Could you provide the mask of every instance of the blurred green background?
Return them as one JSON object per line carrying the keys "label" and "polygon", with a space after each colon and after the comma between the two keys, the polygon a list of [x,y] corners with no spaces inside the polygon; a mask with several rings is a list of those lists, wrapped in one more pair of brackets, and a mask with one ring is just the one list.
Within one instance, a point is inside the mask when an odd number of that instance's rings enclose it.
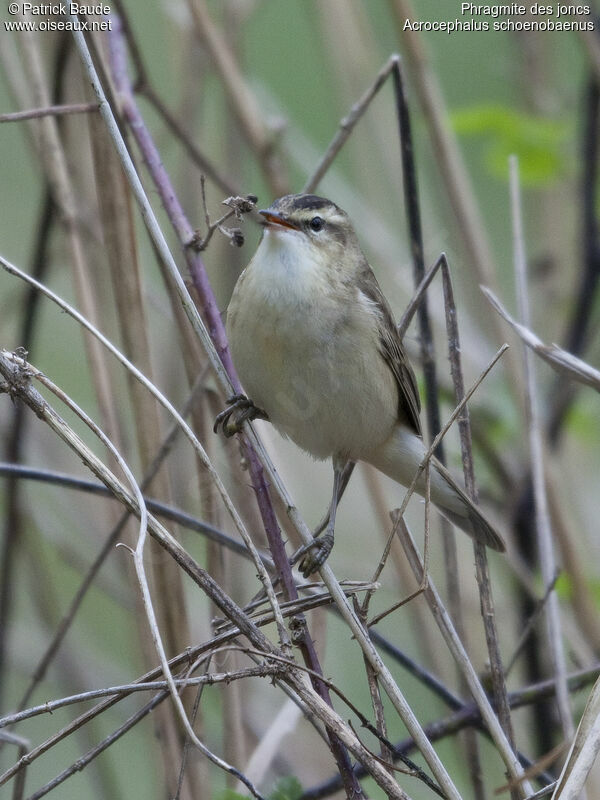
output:
{"label": "blurred green background", "polygon": [[[581,145],[590,60],[583,36],[570,32],[513,34],[492,32],[422,33],[421,43],[449,111],[449,126],[456,136],[492,250],[496,286],[507,308],[515,310],[507,158],[513,152],[520,158],[533,328],[546,342],[562,342],[582,264],[582,215],[580,181],[586,170]],[[263,120],[275,142],[284,182],[298,192],[345,116],[393,51],[402,54],[412,119],[423,220],[426,265],[446,251],[455,283],[467,386],[500,345],[448,197],[428,125],[419,101],[414,66],[406,55],[397,5],[389,0],[217,0],[208,7],[234,52]],[[16,555],[2,713],[12,709],[107,529],[106,502],[63,490],[28,485],[23,510],[27,534]],[[198,40],[186,2],[125,1],[126,10],[154,89],[204,153],[244,193],[256,194],[263,209],[273,198],[257,158],[244,140],[207,49]],[[398,317],[413,289],[403,202],[398,138],[392,88],[388,82],[373,103],[318,189],[351,213],[366,253]],[[60,657],[36,692],[35,703],[88,688],[130,681],[144,669],[136,645],[134,585],[123,580],[123,553],[114,555],[83,606]],[[598,588],[597,489],[600,435],[597,396],[585,389],[570,412],[566,439],[553,461],[568,517],[579,534],[574,547],[587,556],[589,586]],[[45,180],[27,122],[0,125],[0,253],[27,271],[32,261]],[[150,723],[143,725],[56,791],[61,798],[163,798]],[[78,329],[47,302],[42,302],[30,359],[93,415],[97,409]],[[177,340],[151,248],[140,221],[138,238],[159,384],[179,405],[188,393],[177,353]],[[488,435],[518,483],[528,458],[524,422],[504,368],[499,368],[477,396],[480,414],[489,420]],[[372,511],[364,478],[355,477],[354,493],[340,511],[338,547],[332,556],[339,575],[366,579],[370,575]],[[317,523],[330,494],[330,467],[309,460],[267,428],[262,428],[276,460],[309,524]],[[141,108],[193,226],[204,226],[199,170],[148,102],[140,98]],[[97,258],[99,251],[93,183],[85,140],[86,120],[70,118],[61,129],[78,192],[82,222]],[[217,237],[206,253],[206,264],[223,311],[238,273],[251,256],[260,232],[250,220],[244,222],[246,245],[238,252]],[[27,792],[34,790],[120,723],[121,706],[98,724],[89,737],[66,743],[28,769]],[[354,671],[348,638],[335,621],[328,621],[325,666],[351,690],[361,708],[368,708],[368,692],[360,673]],[[326,754],[309,755],[310,728],[306,722],[295,754],[274,767],[265,782],[266,793],[285,772],[297,774],[304,787],[320,782],[333,768]],[[20,108],[14,89],[29,79],[19,36],[2,28],[0,114]],[[35,422],[30,422],[24,462],[83,475],[75,459]],[[18,347],[24,286],[0,271],[0,346]],[[509,567],[494,559],[501,638],[509,653],[518,633]],[[64,235],[55,227],[45,281],[69,301],[75,302]],[[476,662],[484,666],[469,542],[459,542]],[[175,471],[178,503],[201,516],[189,452],[180,444]],[[397,674],[420,719],[427,722],[444,713],[443,707],[398,668]],[[510,500],[500,496],[488,462],[478,457],[483,496],[496,502],[495,512],[504,530],[510,527]],[[413,0],[415,20],[462,19],[458,1]],[[221,694],[209,688],[202,703],[211,747],[220,752]],[[440,288],[431,298],[442,386],[449,389]],[[406,615],[381,626],[409,652],[420,656],[418,636]],[[101,273],[94,278],[107,335],[118,341],[112,296]],[[76,54],[72,49],[62,101],[86,100]],[[193,636],[207,635],[210,611],[188,586]],[[19,731],[36,743],[60,726],[61,716],[37,717]],[[455,745],[445,741],[437,749],[452,765],[466,797],[470,788]],[[270,691],[260,684],[249,702],[257,718],[274,713]],[[35,45],[50,73],[59,37],[38,33]],[[226,192],[207,181],[208,208],[215,219]],[[10,400],[0,396],[0,434],[6,439],[12,419]],[[231,590],[244,600],[251,567],[235,562],[242,579]],[[398,587],[384,580],[379,607],[395,601]],[[537,369],[544,401],[553,376],[545,365]],[[493,786],[504,781],[499,759],[489,758]],[[585,359],[598,363],[599,342],[591,333]],[[216,773],[206,797],[222,797],[223,778]],[[406,788],[415,800],[432,796],[414,780]],[[159,200],[140,166],[152,203],[164,222]],[[400,503],[393,484],[382,484],[390,506]],[[449,436],[450,461],[461,463],[454,433]],[[186,533],[185,544],[200,558],[204,547]],[[406,339],[411,355],[418,353],[414,326]],[[443,570],[434,557],[431,573],[443,585]],[[5,744],[0,761],[7,768],[14,754]],[[516,365],[520,364],[520,349],[507,329]],[[7,497],[0,481],[0,513],[5,513]],[[393,724],[390,739],[402,737],[402,725]],[[133,412],[122,400],[123,426]],[[521,736],[527,743],[526,720],[519,715]],[[217,466],[226,468],[226,458],[217,450]],[[125,398],[123,375],[114,378]],[[175,254],[180,250],[166,225]],[[367,782],[372,797],[382,796]],[[11,19],[3,4],[2,21]]]}

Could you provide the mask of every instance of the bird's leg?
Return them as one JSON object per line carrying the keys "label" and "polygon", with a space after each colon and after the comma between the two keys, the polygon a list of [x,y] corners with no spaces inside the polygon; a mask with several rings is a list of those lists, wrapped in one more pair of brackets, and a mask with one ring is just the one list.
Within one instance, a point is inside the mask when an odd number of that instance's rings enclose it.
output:
{"label": "bird's leg", "polygon": [[242,394],[237,394],[227,399],[228,408],[227,408],[217,416],[212,430],[216,433],[221,425],[224,434],[228,438],[241,431],[244,422],[258,418],[268,420],[268,415],[264,410],[254,405],[253,401]]}
{"label": "bird's leg", "polygon": [[351,470],[342,489],[342,475],[347,462],[335,456],[333,460],[334,476],[333,493],[328,515],[325,533],[317,539],[321,531],[317,529],[312,542],[302,547],[295,555],[292,560],[292,564],[301,557],[299,568],[305,578],[317,570],[323,565],[333,548],[334,540],[335,521],[338,502],[350,476]]}
{"label": "bird's leg", "polygon": [[[336,504],[339,503],[346,489],[357,462],[351,461],[346,462],[341,471],[341,475],[339,484],[339,488],[337,493]],[[333,496],[332,501],[327,512],[319,524],[313,532],[313,537],[318,537],[326,528],[328,526],[331,515],[331,509],[333,501]]]}

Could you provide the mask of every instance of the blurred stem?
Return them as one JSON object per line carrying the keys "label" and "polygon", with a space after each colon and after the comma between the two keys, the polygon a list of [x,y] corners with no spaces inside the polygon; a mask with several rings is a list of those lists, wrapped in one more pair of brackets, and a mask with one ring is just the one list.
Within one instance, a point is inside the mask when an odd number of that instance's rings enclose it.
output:
{"label": "blurred stem", "polygon": [[[600,141],[600,80],[594,75],[589,80],[585,95],[584,118],[581,148],[581,217],[582,267],[578,276],[578,286],[574,288],[574,301],[563,339],[565,349],[575,355],[583,355],[589,339],[600,278],[600,233],[596,201],[599,177]],[[559,376],[554,380],[549,392],[550,411],[547,426],[549,442],[554,447],[558,446],[566,417],[572,405],[578,390],[578,385]]]}
{"label": "blurred stem", "polygon": [[[6,685],[6,654],[8,650],[8,633],[14,595],[14,582],[18,575],[15,565],[16,548],[21,536],[21,484],[17,476],[11,476],[7,479],[6,488],[7,504],[0,556],[0,707],[3,707],[3,689]],[[50,236],[57,213],[50,184],[46,181],[40,209],[30,271],[37,280],[43,279],[49,265],[48,252]],[[33,287],[29,286],[24,289],[22,323],[18,338],[19,345],[29,353],[33,347],[39,307],[40,293]],[[9,425],[4,458],[11,463],[20,463],[24,449],[27,419],[23,404],[15,404],[12,410],[12,419]],[[71,40],[69,36],[61,36],[55,54],[51,95],[52,103],[60,103],[62,98],[62,88]]]}
{"label": "blurred stem", "polygon": [[[479,210],[479,204],[454,133],[449,125],[449,115],[440,84],[433,69],[423,38],[419,32],[404,28],[404,20],[418,18],[409,0],[389,0],[399,36],[406,46],[405,53],[410,68],[436,156],[436,161],[458,224],[458,228],[477,282],[495,287],[498,273],[485,225]],[[512,354],[508,352],[506,365],[511,379],[510,385],[516,387],[519,374]],[[502,327],[497,320],[491,320],[496,343],[505,340]]]}
{"label": "blurred stem", "polygon": [[[527,395],[527,427],[529,431],[529,441],[538,553],[545,587],[549,587],[554,580],[557,568],[554,553],[544,472],[542,429],[534,367],[533,354],[523,345],[524,365]],[[557,684],[557,703],[562,729],[563,738],[570,742],[574,733],[574,729],[566,681],[566,663],[562,635],[558,597],[555,591],[550,590],[546,605],[547,643]],[[530,316],[524,232],[523,228],[518,163],[517,157],[513,155],[509,160],[514,256],[518,307],[522,324],[530,328]]]}
{"label": "blurred stem", "polygon": [[[148,316],[144,301],[130,190],[101,118],[97,115],[89,119],[89,132],[98,206],[98,214],[103,236],[103,258],[99,268],[104,272],[108,268],[113,290],[120,333],[125,354],[154,382],[154,371],[150,351]],[[166,652],[179,652],[190,640],[187,612],[180,571],[164,551],[152,543],[148,569],[160,627],[164,634]],[[160,444],[161,422],[158,403],[132,375],[128,374],[127,386],[133,414],[133,434],[142,470],[146,472]],[[159,752],[163,760],[165,788],[172,794],[177,784],[177,764],[182,746],[180,731],[169,704],[158,709],[153,719],[161,745]],[[156,658],[142,610],[139,606],[135,615],[138,626],[138,633],[147,664]],[[167,472],[163,470],[154,475],[154,491],[168,502],[172,502],[172,489]],[[195,793],[193,781],[196,771],[188,770],[183,788],[183,800],[191,800]],[[141,598],[136,594],[138,606]]]}
{"label": "blurred stem", "polygon": [[[565,349],[576,355],[582,355],[588,340],[600,276],[600,232],[597,219],[596,203],[599,175],[600,146],[598,132],[600,120],[600,83],[595,74],[589,78],[585,101],[581,153],[581,173],[582,267],[578,275],[578,284],[574,289],[574,300],[570,320],[564,335]],[[577,389],[573,382],[559,376],[552,382],[547,401],[549,408],[545,429],[549,444],[554,449],[559,446],[568,412],[572,405]],[[525,560],[531,565],[536,561],[534,529],[534,501],[531,475],[527,475],[522,491],[515,504],[515,536]],[[554,743],[551,734],[554,725],[552,711],[547,703],[536,706],[536,730],[540,752],[548,752]],[[533,635],[528,643],[526,663],[530,679],[535,680],[545,673],[542,658],[544,650],[537,635]],[[533,606],[528,596],[521,596],[522,615],[526,620],[533,612]]]}
{"label": "blurred stem", "polygon": [[285,194],[289,191],[287,178],[284,173],[282,161],[277,157],[273,134],[268,130],[263,121],[264,115],[241,70],[233,52],[221,31],[212,19],[205,0],[187,0],[187,5],[192,17],[193,24],[200,40],[210,53],[240,127],[262,170],[266,182],[273,196],[277,197]]}
{"label": "blurred stem", "polygon": [[[64,146],[59,131],[57,119],[50,116],[37,119],[41,147],[39,153],[40,162],[51,188],[65,231],[69,249],[72,278],[79,306],[86,317],[95,327],[99,327],[99,308],[90,278],[91,272],[81,230],[79,206]],[[83,340],[89,367],[90,376],[104,428],[114,442],[119,442],[119,426],[114,400],[115,393],[101,346],[94,338],[84,334]],[[39,36],[44,35],[38,32],[24,34],[20,40],[23,50],[25,64],[35,103],[39,106],[48,106],[52,104]],[[22,11],[19,16],[24,19]]]}
{"label": "blurred stem", "polygon": [[[16,548],[21,537],[21,482],[18,475],[10,475],[6,481],[6,510],[0,559],[0,707],[4,707],[3,687],[7,686],[6,677],[6,655],[10,648],[8,641],[12,608],[15,595],[14,586],[18,573],[15,567]],[[37,279],[42,280],[49,264],[47,256],[50,234],[55,217],[55,208],[50,190],[46,184],[42,201],[36,239],[30,272]],[[24,406],[18,402],[12,409],[12,418],[9,424],[4,456],[7,461],[17,464],[21,462],[24,448],[28,415]],[[32,351],[40,297],[38,291],[32,287],[27,287],[24,291],[22,324],[18,339],[20,345],[28,352]]]}
{"label": "blurred stem", "polygon": [[242,192],[226,175],[222,175],[214,164],[201,151],[191,135],[181,123],[177,117],[166,105],[155,90],[151,81],[131,26],[126,8],[122,0],[114,0],[114,5],[118,12],[135,71],[135,91],[143,95],[161,117],[171,132],[182,144],[190,159],[194,162],[204,175],[223,191],[230,195],[238,195]]}

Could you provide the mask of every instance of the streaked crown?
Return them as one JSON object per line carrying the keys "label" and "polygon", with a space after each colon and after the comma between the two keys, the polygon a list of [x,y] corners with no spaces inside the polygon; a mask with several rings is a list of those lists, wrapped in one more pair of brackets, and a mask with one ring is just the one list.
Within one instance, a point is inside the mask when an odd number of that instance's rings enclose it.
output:
{"label": "streaked crown", "polygon": [[277,199],[269,208],[260,211],[268,224],[277,224],[304,232],[316,242],[334,240],[341,244],[346,244],[349,238],[354,238],[354,231],[348,215],[338,206],[333,202],[325,198],[310,194],[290,194]]}

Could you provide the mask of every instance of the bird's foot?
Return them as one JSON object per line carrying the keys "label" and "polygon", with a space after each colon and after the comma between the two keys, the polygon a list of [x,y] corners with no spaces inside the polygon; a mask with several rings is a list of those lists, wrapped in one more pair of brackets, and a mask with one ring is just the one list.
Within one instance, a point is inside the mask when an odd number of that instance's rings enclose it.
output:
{"label": "bird's foot", "polygon": [[227,399],[228,407],[216,417],[213,430],[216,434],[221,426],[224,436],[228,438],[241,431],[244,422],[253,420],[258,418],[268,420],[268,415],[264,410],[254,405],[253,401],[242,394],[237,394]]}
{"label": "bird's foot", "polygon": [[304,578],[308,578],[311,574],[315,572],[324,564],[330,553],[333,547],[334,541],[334,536],[333,532],[328,530],[326,533],[300,548],[291,559],[291,563],[293,564],[300,559],[298,567]]}

